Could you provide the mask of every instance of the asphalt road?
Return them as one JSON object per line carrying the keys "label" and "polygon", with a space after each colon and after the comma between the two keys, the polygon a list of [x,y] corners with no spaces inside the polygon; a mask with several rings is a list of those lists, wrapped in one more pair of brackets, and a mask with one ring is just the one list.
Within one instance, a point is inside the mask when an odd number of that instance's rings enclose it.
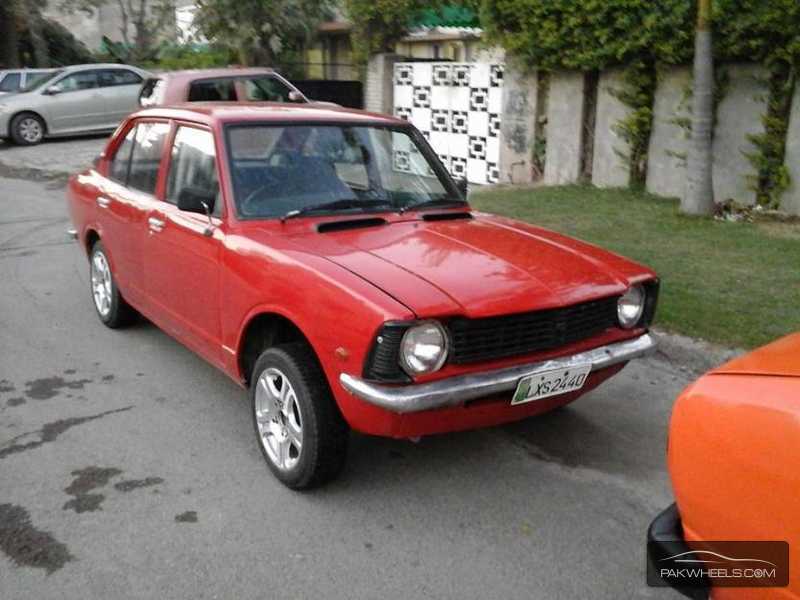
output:
{"label": "asphalt road", "polygon": [[419,444],[354,436],[348,465],[340,481],[306,495],[286,490],[271,477],[256,446],[243,390],[149,323],[123,331],[108,331],[96,318],[88,293],[87,262],[77,246],[64,240],[68,224],[61,185],[0,178],[0,595],[4,600],[168,598],[460,598],[493,599],[678,598],[672,591],[645,587],[645,530],[653,515],[672,501],[664,463],[666,425],[672,401],[688,380],[682,371],[663,359],[641,360],[567,409],[513,426],[423,439]]}

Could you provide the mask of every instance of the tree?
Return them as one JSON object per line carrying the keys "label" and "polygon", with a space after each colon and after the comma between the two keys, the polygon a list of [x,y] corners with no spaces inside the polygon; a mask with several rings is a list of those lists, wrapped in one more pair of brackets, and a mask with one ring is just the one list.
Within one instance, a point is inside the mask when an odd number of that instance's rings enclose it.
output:
{"label": "tree", "polygon": [[[175,0],[115,0],[114,4],[118,8],[120,16],[119,33],[125,49],[126,55],[122,57],[127,63],[153,59],[158,49],[159,38],[170,30],[175,28]],[[108,0],[61,0],[60,9],[65,12],[81,11],[91,16],[102,6],[108,4]]]}
{"label": "tree", "polygon": [[710,215],[714,209],[712,169],[712,139],[714,104],[713,98],[714,86],[714,74],[711,19],[712,0],[698,0],[698,13],[696,31],[694,64],[693,105],[691,139],[688,158],[688,174],[686,194],[681,202],[681,209],[684,213],[698,215]]}
{"label": "tree", "polygon": [[397,44],[406,34],[414,17],[424,10],[437,9],[442,6],[442,1],[408,0],[344,0],[345,11],[353,25],[354,50],[359,58],[365,59],[371,54],[379,52],[392,52]]}
{"label": "tree", "polygon": [[331,0],[198,0],[195,24],[206,38],[217,44],[235,50],[242,64],[251,65],[277,66],[283,61],[291,59],[302,51],[315,33],[319,23],[329,16],[332,4]]}
{"label": "tree", "polygon": [[16,9],[16,0],[10,0],[10,2],[0,2],[0,68],[15,68],[20,66],[20,60],[18,48]]}

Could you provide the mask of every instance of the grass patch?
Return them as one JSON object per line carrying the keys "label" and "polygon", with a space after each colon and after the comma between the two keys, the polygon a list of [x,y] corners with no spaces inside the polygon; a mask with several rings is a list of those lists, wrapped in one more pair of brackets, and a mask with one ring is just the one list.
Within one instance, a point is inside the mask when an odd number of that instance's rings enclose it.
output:
{"label": "grass patch", "polygon": [[656,325],[667,330],[730,346],[751,348],[800,329],[800,224],[768,221],[753,223],[732,223],[684,216],[679,213],[677,201],[663,199],[638,191],[621,189],[603,190],[584,185],[531,189],[498,188],[472,195],[470,201],[474,208],[519,219],[587,241],[647,265],[657,271],[662,281]]}

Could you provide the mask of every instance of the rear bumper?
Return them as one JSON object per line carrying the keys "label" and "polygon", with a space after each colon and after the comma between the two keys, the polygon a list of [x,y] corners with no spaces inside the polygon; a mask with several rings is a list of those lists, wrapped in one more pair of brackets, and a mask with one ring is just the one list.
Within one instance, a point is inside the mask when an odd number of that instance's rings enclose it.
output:
{"label": "rear bumper", "polygon": [[[680,516],[677,507],[674,503],[659,514],[652,522],[647,532],[648,564],[648,577],[657,577],[659,572],[658,564],[663,559],[687,552],[691,550],[684,540]],[[691,586],[678,585],[668,579],[660,578],[663,583],[672,587],[683,595],[694,600],[705,600],[709,599],[710,583],[706,578],[695,580]]]}
{"label": "rear bumper", "polygon": [[340,375],[340,382],[344,389],[354,396],[370,404],[395,413],[412,413],[461,405],[466,402],[514,390],[521,378],[550,370],[590,364],[592,372],[608,368],[651,353],[656,348],[656,341],[649,333],[637,338],[607,345],[572,355],[534,363],[481,373],[460,376],[423,384],[388,386],[370,382],[345,373]]}

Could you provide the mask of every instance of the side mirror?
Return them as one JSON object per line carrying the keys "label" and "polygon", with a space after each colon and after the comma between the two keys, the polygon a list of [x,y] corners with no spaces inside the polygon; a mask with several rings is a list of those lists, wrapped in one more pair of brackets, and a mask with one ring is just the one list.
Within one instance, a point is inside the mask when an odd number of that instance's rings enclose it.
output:
{"label": "side mirror", "polygon": [[205,215],[208,220],[208,224],[204,232],[205,237],[211,236],[214,229],[214,225],[211,216],[216,200],[216,193],[201,188],[191,187],[184,187],[179,194],[177,206],[180,210]]}
{"label": "side mirror", "polygon": [[45,95],[57,95],[61,93],[62,91],[59,85],[51,85],[44,90]]}
{"label": "side mirror", "polygon": [[296,90],[290,90],[288,97],[289,101],[295,103],[305,103],[306,99],[304,95],[300,92]]}
{"label": "side mirror", "polygon": [[466,199],[468,195],[468,182],[466,178],[463,178],[456,180],[456,185],[463,198]]}
{"label": "side mirror", "polygon": [[191,187],[184,187],[179,194],[177,205],[180,210],[209,216],[213,209],[216,198],[216,194],[201,188]]}

